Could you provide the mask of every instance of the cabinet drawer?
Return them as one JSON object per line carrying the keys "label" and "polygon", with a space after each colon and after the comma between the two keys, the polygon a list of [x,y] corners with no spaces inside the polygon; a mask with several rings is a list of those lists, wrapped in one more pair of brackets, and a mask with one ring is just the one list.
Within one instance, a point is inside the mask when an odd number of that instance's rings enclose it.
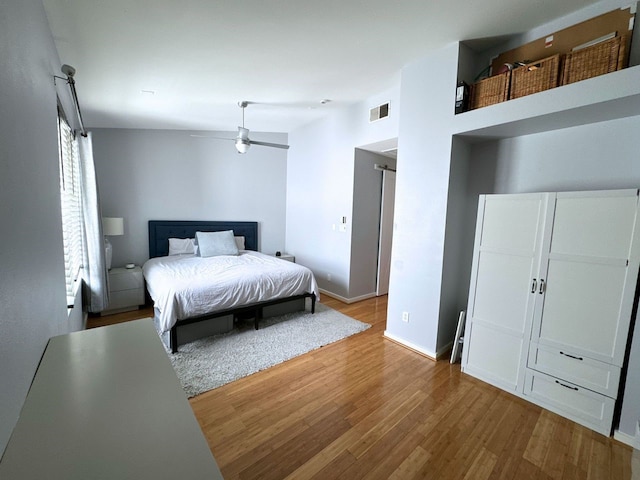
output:
{"label": "cabinet drawer", "polygon": [[573,353],[567,349],[561,349],[532,343],[530,347],[527,366],[531,369],[551,375],[615,399],[617,396],[620,377],[620,368],[615,366],[585,357],[579,354]]}
{"label": "cabinet drawer", "polygon": [[[128,271],[111,273],[110,271],[109,282],[109,287],[111,292],[134,289],[143,288],[143,277],[142,272],[138,269],[133,269]],[[122,268],[117,270],[123,270]]]}
{"label": "cabinet drawer", "polygon": [[525,383],[524,394],[535,403],[556,413],[605,435],[610,436],[614,410],[615,401],[611,398],[578,386],[566,381],[527,369],[525,373]]}
{"label": "cabinet drawer", "polygon": [[109,310],[113,310],[122,308],[138,306],[144,304],[144,290],[140,288],[130,290],[114,291],[110,292],[110,301],[108,307]]}

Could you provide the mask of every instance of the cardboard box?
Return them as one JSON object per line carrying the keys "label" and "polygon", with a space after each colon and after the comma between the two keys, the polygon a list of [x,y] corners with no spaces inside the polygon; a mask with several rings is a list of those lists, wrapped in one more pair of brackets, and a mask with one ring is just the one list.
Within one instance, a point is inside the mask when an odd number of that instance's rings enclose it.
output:
{"label": "cardboard box", "polygon": [[496,73],[507,63],[523,62],[528,63],[552,56],[556,54],[567,54],[574,48],[604,37],[612,33],[618,36],[626,35],[626,51],[628,55],[635,16],[635,3],[633,7],[629,7],[612,11],[585,21],[501,54],[491,62],[492,72]]}

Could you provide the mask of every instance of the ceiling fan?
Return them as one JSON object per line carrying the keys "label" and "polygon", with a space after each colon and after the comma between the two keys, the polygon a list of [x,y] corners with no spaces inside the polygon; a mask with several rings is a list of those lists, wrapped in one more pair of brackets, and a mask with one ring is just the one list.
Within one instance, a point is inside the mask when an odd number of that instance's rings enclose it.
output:
{"label": "ceiling fan", "polygon": [[200,135],[190,135],[194,137],[209,138],[215,138],[229,140],[234,140],[238,153],[242,154],[246,153],[251,145],[255,145],[285,149],[289,149],[289,145],[257,141],[249,139],[249,129],[244,127],[244,116],[245,108],[249,105],[249,101],[242,101],[237,104],[242,110],[242,127],[238,126],[238,135],[234,138],[213,137]]}

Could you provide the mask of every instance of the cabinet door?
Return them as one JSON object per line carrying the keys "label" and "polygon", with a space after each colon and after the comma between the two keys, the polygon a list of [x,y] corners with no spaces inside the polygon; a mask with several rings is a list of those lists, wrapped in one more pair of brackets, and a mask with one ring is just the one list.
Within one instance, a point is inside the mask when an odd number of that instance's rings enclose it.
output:
{"label": "cabinet door", "polygon": [[549,194],[524,194],[480,196],[474,252],[463,357],[463,370],[488,382],[508,390],[520,389],[524,380],[524,369],[535,303],[539,296],[531,291],[537,291],[537,274],[543,240],[544,226],[547,215]]}
{"label": "cabinet door", "polygon": [[638,253],[633,241],[639,200],[635,190],[618,191],[557,193],[552,237],[549,251],[543,254],[541,276],[545,281],[542,309],[536,311],[532,340],[549,346],[569,348],[572,352],[621,367],[629,327],[638,272]]}

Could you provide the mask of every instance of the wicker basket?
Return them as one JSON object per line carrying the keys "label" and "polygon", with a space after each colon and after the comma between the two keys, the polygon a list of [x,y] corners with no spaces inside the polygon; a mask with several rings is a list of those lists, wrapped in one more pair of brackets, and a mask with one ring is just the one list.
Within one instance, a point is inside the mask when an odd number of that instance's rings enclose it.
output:
{"label": "wicker basket", "polygon": [[469,109],[475,109],[506,101],[508,99],[510,83],[511,72],[509,71],[504,73],[489,77],[478,82],[472,85],[470,90]]}
{"label": "wicker basket", "polygon": [[597,76],[619,70],[625,67],[628,60],[627,49],[627,37],[622,35],[566,55],[562,75],[562,85],[565,85]]}
{"label": "wicker basket", "polygon": [[512,74],[510,98],[514,99],[553,88],[557,87],[559,82],[560,62],[560,55],[558,54],[553,56],[524,65],[513,70]]}

